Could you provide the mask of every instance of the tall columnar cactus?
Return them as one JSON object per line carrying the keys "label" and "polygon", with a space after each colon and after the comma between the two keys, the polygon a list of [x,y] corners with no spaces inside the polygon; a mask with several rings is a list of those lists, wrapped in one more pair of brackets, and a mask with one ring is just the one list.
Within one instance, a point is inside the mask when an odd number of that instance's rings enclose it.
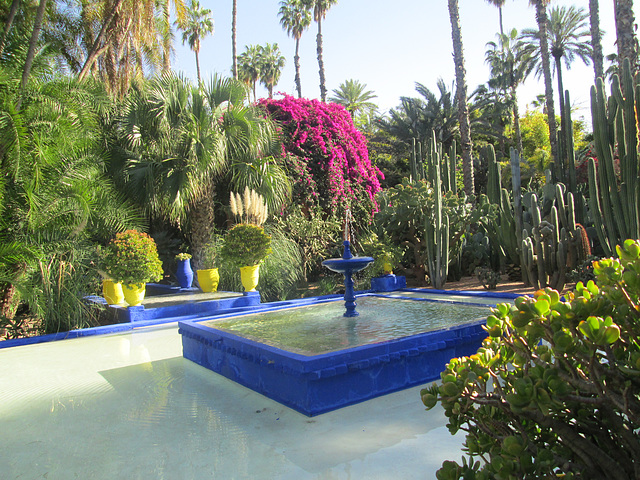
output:
{"label": "tall columnar cactus", "polygon": [[428,159],[428,171],[430,175],[429,181],[433,187],[434,203],[433,218],[425,221],[425,241],[427,253],[426,258],[429,277],[434,288],[442,288],[446,282],[448,273],[449,255],[449,216],[443,213],[443,201],[441,171],[442,152],[433,135],[430,144]]}
{"label": "tall columnar cactus", "polygon": [[412,141],[412,153],[410,161],[410,167],[411,181],[423,180],[425,177],[424,164],[422,156],[422,149],[421,142],[413,138]]}
{"label": "tall columnar cactus", "polygon": [[[598,78],[596,86],[591,88],[591,106],[595,148],[598,161],[597,171],[593,158],[589,162],[589,200],[591,213],[601,246],[607,256],[614,255],[616,245],[620,244],[627,238],[640,238],[640,182],[638,176],[639,165],[636,108],[639,108],[640,86],[635,87],[628,60],[624,60],[622,86],[617,75],[613,77],[611,97],[607,97],[602,80]],[[618,180],[614,163],[616,150],[619,158],[619,180]]]}
{"label": "tall columnar cactus", "polygon": [[567,251],[568,237],[565,229],[560,227],[558,216],[558,211],[555,205],[551,208],[549,220],[542,220],[536,195],[532,193],[531,198],[532,232],[523,231],[522,252],[524,270],[530,283],[537,289],[549,286],[557,290],[562,290],[566,281],[567,263]]}

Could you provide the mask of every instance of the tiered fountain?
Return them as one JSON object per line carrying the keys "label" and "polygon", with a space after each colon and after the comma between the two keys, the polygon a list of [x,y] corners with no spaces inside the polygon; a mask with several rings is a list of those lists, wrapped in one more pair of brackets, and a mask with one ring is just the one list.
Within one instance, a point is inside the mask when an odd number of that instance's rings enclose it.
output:
{"label": "tiered fountain", "polygon": [[344,314],[345,317],[354,317],[359,315],[356,309],[354,286],[354,282],[352,278],[352,274],[365,268],[375,260],[371,257],[354,257],[350,249],[350,241],[351,235],[350,228],[351,214],[350,209],[347,208],[345,216],[344,239],[343,244],[344,248],[342,258],[334,258],[323,261],[322,265],[333,271],[344,274],[345,280],[345,292],[344,297],[346,310]]}

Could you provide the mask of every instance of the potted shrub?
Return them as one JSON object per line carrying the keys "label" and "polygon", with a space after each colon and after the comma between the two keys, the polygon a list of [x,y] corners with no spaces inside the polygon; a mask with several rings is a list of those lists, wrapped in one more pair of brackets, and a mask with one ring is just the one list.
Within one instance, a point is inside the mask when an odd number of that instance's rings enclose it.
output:
{"label": "potted shrub", "polygon": [[271,237],[265,232],[263,227],[251,224],[247,224],[242,223],[236,225],[228,231],[224,238],[224,243],[221,250],[221,256],[225,262],[240,268],[242,284],[245,290],[249,292],[255,291],[259,277],[259,265],[271,252]]}
{"label": "potted shrub", "polygon": [[132,306],[141,304],[144,298],[146,282],[161,280],[163,274],[162,263],[159,258],[156,245],[153,239],[145,233],[134,230],[128,230],[117,234],[104,250],[103,260],[105,273],[115,282],[122,283],[124,296],[128,304]]}
{"label": "potted shrub", "polygon": [[196,270],[198,283],[202,291],[207,293],[212,292],[216,292],[220,278],[217,266],[217,259],[220,248],[220,239],[218,236],[214,236],[211,241],[204,246],[201,252],[200,264],[203,268]]}
{"label": "potted shrub", "polygon": [[175,257],[177,263],[176,268],[176,277],[181,288],[191,288],[193,279],[193,271],[190,263],[192,256],[187,253],[178,253]]}

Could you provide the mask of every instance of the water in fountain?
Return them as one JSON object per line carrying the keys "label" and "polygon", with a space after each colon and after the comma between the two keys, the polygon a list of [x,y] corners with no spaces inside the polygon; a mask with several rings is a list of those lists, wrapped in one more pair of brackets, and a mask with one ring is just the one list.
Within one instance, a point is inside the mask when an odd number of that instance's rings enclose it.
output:
{"label": "water in fountain", "polygon": [[351,213],[348,207],[345,214],[344,240],[343,243],[344,248],[342,258],[334,258],[323,261],[322,265],[333,271],[344,274],[345,280],[345,292],[344,296],[345,304],[345,317],[352,317],[360,315],[355,309],[357,305],[355,301],[354,282],[352,278],[352,274],[365,268],[375,260],[371,257],[361,257],[353,256],[350,249],[350,242],[351,234],[350,229]]}

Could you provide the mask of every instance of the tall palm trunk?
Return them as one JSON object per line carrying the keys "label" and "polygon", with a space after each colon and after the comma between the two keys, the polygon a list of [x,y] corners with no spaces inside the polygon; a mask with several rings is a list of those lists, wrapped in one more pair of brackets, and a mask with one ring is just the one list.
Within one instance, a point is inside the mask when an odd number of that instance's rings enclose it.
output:
{"label": "tall palm trunk", "polygon": [[201,84],[201,76],[200,69],[199,56],[198,51],[199,53],[199,48],[194,50],[196,63],[197,74],[198,86],[202,85]]}
{"label": "tall palm trunk", "polygon": [[536,14],[536,19],[540,34],[540,49],[542,61],[544,77],[546,106],[549,130],[549,135],[552,159],[556,164],[559,160],[558,156],[557,141],[557,126],[555,116],[551,70],[548,43],[548,19],[546,9],[546,4],[549,0],[535,0]]}
{"label": "tall palm trunk", "polygon": [[209,182],[204,187],[200,195],[193,202],[189,208],[189,212],[191,249],[193,256],[193,265],[195,269],[205,268],[202,262],[204,248],[206,244],[210,242],[214,231],[214,225],[215,215],[213,198],[214,192],[213,184]]}
{"label": "tall palm trunk", "polygon": [[633,9],[633,0],[614,0],[616,31],[616,41],[618,48],[618,56],[619,72],[623,72],[623,62],[625,58],[629,58],[632,73],[634,76],[638,69],[638,43],[635,34],[635,19]]}
{"label": "tall palm trunk", "polygon": [[458,4],[458,0],[448,0],[448,5],[452,30],[452,37],[454,53],[454,60],[456,75],[456,94],[458,106],[458,117],[460,128],[463,169],[463,174],[465,193],[471,196],[474,192],[474,181],[473,162],[471,154],[472,146],[470,131],[469,112],[467,102],[467,96],[466,75],[464,61],[462,40]]}
{"label": "tall palm trunk", "polygon": [[321,24],[322,20],[320,16],[317,20],[318,25],[317,44],[317,53],[319,69],[320,85],[321,101],[326,103],[326,88],[325,84],[326,82],[325,77],[323,57],[323,50],[322,35]]}
{"label": "tall palm trunk", "polygon": [[561,63],[562,57],[553,55],[556,67],[559,96],[560,121],[561,123],[560,127],[563,134],[559,142],[559,155],[557,172],[558,180],[566,184],[566,179],[565,172],[568,167],[567,148],[563,140],[565,138],[564,133],[569,130],[566,124],[567,116],[566,110],[570,106],[565,105],[564,96],[564,92]]}
{"label": "tall palm trunk", "polygon": [[171,34],[170,17],[170,11],[169,0],[164,0],[163,9],[163,30],[162,34],[163,54],[163,72],[168,73],[171,68],[171,61],[170,61],[172,42]]}
{"label": "tall palm trunk", "polygon": [[1,39],[0,40],[0,57],[2,56],[6,42],[6,40],[13,24],[14,19],[18,10],[20,4],[20,0],[13,0],[5,22],[5,28]]}
{"label": "tall palm trunk", "polygon": [[593,52],[593,56],[595,79],[600,78],[604,78],[604,65],[599,18],[599,0],[589,0],[590,21],[591,41]]}
{"label": "tall palm trunk", "polygon": [[516,139],[516,145],[519,153],[523,152],[522,136],[520,126],[519,112],[515,86],[512,86],[512,98],[514,103],[513,108],[514,127],[515,131]]}
{"label": "tall palm trunk", "polygon": [[295,71],[295,82],[298,94],[298,98],[302,98],[301,82],[300,73],[300,63],[299,50],[300,38],[296,38],[296,43],[294,59]]}
{"label": "tall palm trunk", "polygon": [[237,0],[233,0],[232,5],[232,70],[233,78],[237,80],[238,78],[237,55],[237,35],[236,31],[237,11]]}
{"label": "tall palm trunk", "polygon": [[[21,92],[24,92],[29,78],[34,58],[41,29],[47,2],[47,0],[40,0],[37,10],[31,37],[30,39],[21,81]],[[22,95],[18,100],[16,105],[16,109],[20,109],[22,99]]]}
{"label": "tall palm trunk", "polygon": [[115,0],[111,10],[103,23],[100,31],[93,44],[82,69],[78,76],[80,81],[86,77],[97,58],[100,50],[100,46],[104,41],[108,33],[109,28],[118,11],[124,0]]}

